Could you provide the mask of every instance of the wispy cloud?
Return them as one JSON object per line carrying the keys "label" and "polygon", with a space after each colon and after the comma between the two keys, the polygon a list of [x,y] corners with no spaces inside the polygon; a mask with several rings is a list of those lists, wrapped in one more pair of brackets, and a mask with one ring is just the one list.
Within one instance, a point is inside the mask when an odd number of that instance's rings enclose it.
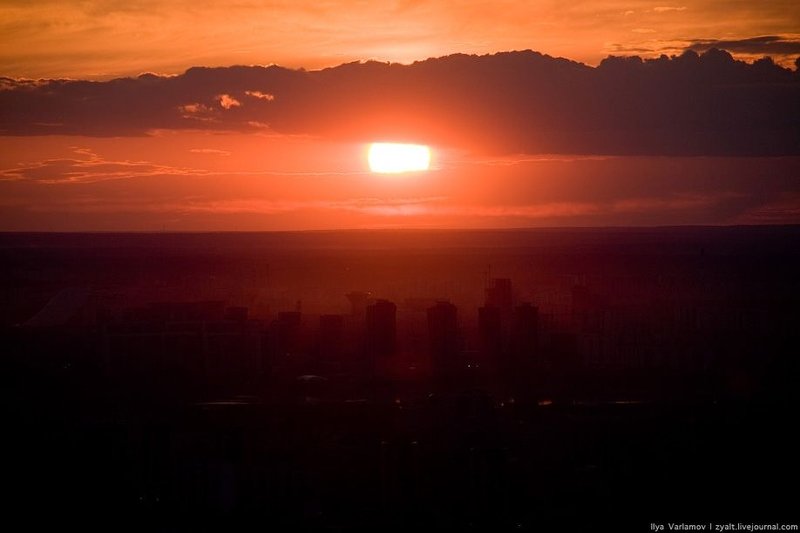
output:
{"label": "wispy cloud", "polygon": [[553,162],[570,163],[585,161],[602,161],[615,158],[611,156],[575,155],[576,156],[553,154],[533,155],[519,154],[502,157],[490,158],[474,158],[467,160],[455,160],[448,162],[452,164],[467,163],[490,166],[507,167],[532,163],[549,163]]}
{"label": "wispy cloud", "polygon": [[193,153],[213,155],[226,156],[231,156],[231,151],[209,148],[194,148],[189,150],[189,152]]}
{"label": "wispy cloud", "polygon": [[206,122],[217,122],[218,120],[214,109],[207,105],[196,102],[194,103],[184,104],[177,107],[181,117],[185,119]]}
{"label": "wispy cloud", "polygon": [[487,217],[491,218],[504,217],[535,219],[554,219],[572,217],[596,217],[614,215],[626,215],[648,213],[660,213],[693,210],[708,208],[729,200],[732,194],[724,192],[717,194],[677,194],[666,197],[642,197],[615,199],[604,201],[578,201],[546,202],[517,206],[501,205],[478,206],[466,205],[444,205],[431,207],[427,210],[428,214],[445,215],[455,215],[463,217]]}
{"label": "wispy cloud", "polygon": [[198,169],[155,164],[147,161],[125,161],[105,160],[88,148],[74,147],[73,152],[77,158],[54,159],[25,163],[10,168],[0,169],[0,181],[15,181],[26,180],[46,184],[75,184],[127,179],[155,176],[195,176],[208,175],[208,171]]}
{"label": "wispy cloud", "polygon": [[655,12],[658,13],[677,12],[686,11],[688,7],[684,6],[658,6],[651,9]]}
{"label": "wispy cloud", "polygon": [[[353,227],[379,225],[462,227],[496,227],[550,225],[651,225],[655,224],[798,223],[800,219],[800,195],[796,178],[800,158],[666,158],[662,157],[576,158],[527,158],[527,165],[516,158],[481,169],[481,163],[445,169],[419,180],[389,181],[357,175],[316,179],[318,174],[271,174],[253,170],[229,171],[188,169],[142,161],[122,161],[102,155],[105,150],[74,147],[69,157],[48,159],[37,164],[23,164],[2,171],[4,181],[0,181],[0,219],[14,216],[14,228],[44,227],[70,213],[77,227],[142,227],[138,221],[181,219],[181,228],[211,229],[228,228],[268,229]],[[200,156],[197,161],[215,165],[219,163]],[[187,148],[175,158],[188,158]],[[160,143],[155,139],[136,143]]]}
{"label": "wispy cloud", "polygon": [[[172,165],[156,163],[144,160],[128,160],[108,159],[103,157],[90,148],[82,147],[71,147],[71,152],[76,157],[52,158],[35,161],[27,161],[5,168],[0,168],[0,182],[23,181],[54,185],[82,184],[116,180],[131,180],[157,176],[192,176],[224,179],[234,177],[270,178],[355,176],[369,174],[367,169],[318,170],[301,166],[292,169],[272,170],[254,163],[252,168],[238,168],[221,171],[203,168],[203,161],[209,161],[205,158],[193,161],[197,166]],[[232,155],[232,151],[213,148],[189,148],[189,153],[211,156],[228,157]]]}
{"label": "wispy cloud", "polygon": [[[343,211],[377,216],[418,215],[432,212],[431,204],[446,201],[446,197],[392,198],[355,198],[339,200],[274,200],[255,198],[212,199],[195,196],[186,196],[158,201],[150,199],[82,197],[66,199],[53,198],[46,203],[29,206],[29,210],[39,212],[100,213],[117,213],[122,212],[145,213],[170,213],[178,215],[195,214],[255,214],[270,215],[284,213],[308,211]],[[19,205],[6,200],[4,205]]]}
{"label": "wispy cloud", "polygon": [[732,222],[739,224],[797,224],[800,219],[800,193],[796,192],[785,192],[776,198],[748,209]]}
{"label": "wispy cloud", "polygon": [[273,94],[261,92],[261,91],[246,90],[245,93],[247,95],[261,100],[270,101],[270,102],[275,100],[275,96]]}

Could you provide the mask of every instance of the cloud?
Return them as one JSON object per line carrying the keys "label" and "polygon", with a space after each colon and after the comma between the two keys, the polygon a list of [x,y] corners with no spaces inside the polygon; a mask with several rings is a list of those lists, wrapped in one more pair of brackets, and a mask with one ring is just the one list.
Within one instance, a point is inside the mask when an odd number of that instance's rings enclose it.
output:
{"label": "cloud", "polygon": [[230,156],[232,152],[225,150],[216,149],[208,148],[194,148],[189,150],[189,152],[193,153],[215,155],[226,156]]}
{"label": "cloud", "polygon": [[406,217],[430,214],[436,211],[436,205],[447,201],[447,197],[438,197],[402,198],[358,198],[326,203],[325,207],[329,209],[338,209],[370,215],[391,217],[396,216],[402,216]]}
{"label": "cloud", "polygon": [[[436,208],[430,206],[447,199],[443,197],[419,198],[353,198],[341,200],[272,200],[257,198],[241,198],[213,199],[194,196],[157,201],[150,199],[124,198],[104,198],[84,197],[65,199],[52,199],[46,204],[31,205],[27,209],[39,212],[100,213],[134,212],[139,213],[204,214],[253,214],[270,215],[284,213],[307,211],[345,211],[359,214],[383,216],[405,215],[407,216],[436,213]],[[16,203],[5,201],[1,205],[15,206]],[[439,211],[445,213],[447,209]]]}
{"label": "cloud", "polygon": [[735,222],[739,224],[797,224],[800,219],[800,192],[785,192],[777,198],[774,198],[759,205],[749,208],[737,218]]}
{"label": "cloud", "polygon": [[193,120],[209,122],[217,122],[215,110],[205,104],[197,103],[191,103],[189,104],[178,105],[178,110],[182,118],[189,120]]}
{"label": "cloud", "polygon": [[88,183],[155,176],[176,176],[205,175],[209,172],[196,169],[160,165],[144,161],[106,161],[88,148],[74,147],[73,152],[78,158],[52,159],[20,164],[14,167],[0,170],[0,181],[31,181],[47,184],[69,184]]}
{"label": "cloud", "polygon": [[276,97],[272,94],[266,93],[259,91],[254,91],[246,90],[245,94],[252,97],[268,101],[274,101]]}
{"label": "cloud", "polygon": [[[390,198],[367,197],[338,200],[273,200],[258,198],[240,198],[214,199],[199,197],[187,197],[156,201],[132,198],[101,198],[83,197],[68,199],[51,199],[47,205],[32,205],[28,209],[41,212],[102,213],[126,212],[186,214],[259,214],[264,215],[308,211],[340,211],[363,215],[382,217],[446,217],[495,219],[504,218],[544,219],[553,220],[566,218],[624,216],[643,214],[696,211],[713,207],[729,199],[730,194],[679,194],[668,197],[640,197],[611,200],[542,202],[517,205],[479,205],[455,203],[448,197]],[[798,213],[798,202],[795,197],[794,203],[786,201],[781,210],[792,209],[796,220]],[[758,207],[742,216],[754,219],[766,210]],[[776,215],[764,218],[774,219]]]}
{"label": "cloud", "polygon": [[[737,39],[688,39],[684,38],[676,39],[651,39],[644,41],[612,44],[608,49],[612,54],[640,54],[645,57],[656,58],[663,54],[670,55],[679,55],[688,50],[702,53],[714,50],[723,50],[735,55],[737,59],[749,62],[754,62],[767,56],[772,58],[775,63],[791,69],[797,69],[797,61],[800,54],[800,34],[788,34],[759,36]],[[631,31],[641,33],[636,30]]]}
{"label": "cloud", "polygon": [[227,94],[221,94],[216,97],[218,101],[220,106],[225,109],[229,110],[235,107],[240,107],[242,104],[237,100],[231,96]]}
{"label": "cloud", "polygon": [[700,55],[692,51],[677,56],[652,59],[609,57],[596,68],[528,51],[476,56],[458,54],[405,65],[372,62],[347,64],[317,71],[294,70],[276,66],[264,67],[191,68],[179,76],[162,77],[151,74],[102,82],[47,80],[34,83],[6,79],[0,94],[0,134],[15,135],[63,134],[99,136],[145,135],[154,130],[196,129],[250,132],[267,130],[278,134],[307,135],[326,139],[365,142],[381,139],[410,140],[494,154],[683,155],[783,155],[800,153],[800,81],[797,73],[770,63],[749,64],[712,49]]}
{"label": "cloud", "polygon": [[[45,229],[69,223],[69,229],[161,229],[161,220],[182,219],[182,229],[321,229],[393,223],[408,226],[428,225],[467,227],[638,225],[800,223],[800,157],[626,157],[518,156],[466,159],[420,180],[392,182],[361,175],[335,175],[262,172],[257,164],[251,168],[204,170],[158,165],[148,161],[127,161],[106,155],[119,140],[96,140],[92,150],[76,146],[68,156],[14,167],[10,181],[0,181],[0,220],[8,229]],[[146,144],[164,144],[161,139],[133,139],[139,149]],[[189,144],[175,156],[186,160]],[[209,159],[196,157],[197,165]]]}
{"label": "cloud", "polygon": [[673,12],[679,12],[688,10],[686,6],[657,6],[652,9],[653,11],[658,13]]}
{"label": "cloud", "polygon": [[800,54],[800,35],[785,36],[775,35],[771,35],[733,40],[719,40],[715,39],[697,40],[691,41],[686,48],[700,52],[709,50],[714,48],[723,49],[733,53],[739,53],[765,55],[773,54],[782,55],[791,55]]}
{"label": "cloud", "polygon": [[531,219],[550,219],[554,220],[562,218],[627,216],[658,213],[660,215],[667,213],[694,211],[711,208],[729,200],[732,195],[728,193],[712,194],[674,194],[664,197],[638,197],[591,201],[565,201],[532,203],[520,205],[444,205],[434,206],[424,209],[426,213],[436,215],[455,215],[463,217],[500,218],[509,217]]}
{"label": "cloud", "polygon": [[[497,158],[484,158],[471,161],[472,163],[482,165],[502,167],[508,167],[530,163],[548,163],[553,162],[570,163],[584,161],[601,161],[608,160],[610,156],[592,156],[566,155],[557,155],[547,154],[531,156],[530,155],[518,154]],[[465,161],[460,161],[454,160],[449,163],[454,164],[462,163]]]}

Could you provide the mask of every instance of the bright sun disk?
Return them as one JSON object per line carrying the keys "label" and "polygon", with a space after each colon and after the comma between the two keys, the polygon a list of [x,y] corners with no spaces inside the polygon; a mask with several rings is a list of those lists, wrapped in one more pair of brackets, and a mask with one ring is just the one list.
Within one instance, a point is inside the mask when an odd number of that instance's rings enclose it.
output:
{"label": "bright sun disk", "polygon": [[431,153],[428,146],[415,144],[389,143],[372,143],[369,148],[368,159],[370,170],[377,173],[397,173],[428,170],[430,164]]}

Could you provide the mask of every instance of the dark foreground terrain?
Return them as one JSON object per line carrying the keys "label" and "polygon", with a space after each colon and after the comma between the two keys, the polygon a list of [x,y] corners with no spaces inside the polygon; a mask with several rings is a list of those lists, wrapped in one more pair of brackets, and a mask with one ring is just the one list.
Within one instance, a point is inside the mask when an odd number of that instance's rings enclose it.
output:
{"label": "dark foreground terrain", "polygon": [[4,517],[23,520],[29,530],[56,526],[88,530],[251,531],[485,531],[650,530],[651,523],[797,523],[800,468],[797,434],[800,366],[800,227],[687,228],[180,234],[0,234],[0,388],[3,424]]}

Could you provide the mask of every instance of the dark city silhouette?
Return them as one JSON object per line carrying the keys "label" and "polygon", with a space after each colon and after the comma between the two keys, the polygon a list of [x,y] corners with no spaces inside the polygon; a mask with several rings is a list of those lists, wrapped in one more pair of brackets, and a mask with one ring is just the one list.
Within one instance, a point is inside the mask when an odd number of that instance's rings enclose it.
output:
{"label": "dark city silhouette", "polygon": [[537,532],[799,531],[800,523],[800,168],[800,1],[505,0],[164,1],[83,0],[76,2],[5,0],[0,5],[0,515],[3,531],[476,533]]}
{"label": "dark city silhouette", "polygon": [[86,504],[114,518],[114,529],[138,528],[122,516],[157,521],[168,530],[250,528],[264,523],[278,529],[406,530],[421,527],[466,530],[551,530],[614,520],[621,525],[664,515],[667,501],[689,514],[775,520],[794,508],[794,493],[775,481],[777,474],[793,480],[800,471],[793,433],[798,404],[799,236],[797,227],[697,228],[391,232],[391,247],[383,231],[280,234],[7,234],[0,236],[3,254],[2,359],[6,434],[5,479],[15,487],[10,502],[32,512],[40,506],[77,518]]}

